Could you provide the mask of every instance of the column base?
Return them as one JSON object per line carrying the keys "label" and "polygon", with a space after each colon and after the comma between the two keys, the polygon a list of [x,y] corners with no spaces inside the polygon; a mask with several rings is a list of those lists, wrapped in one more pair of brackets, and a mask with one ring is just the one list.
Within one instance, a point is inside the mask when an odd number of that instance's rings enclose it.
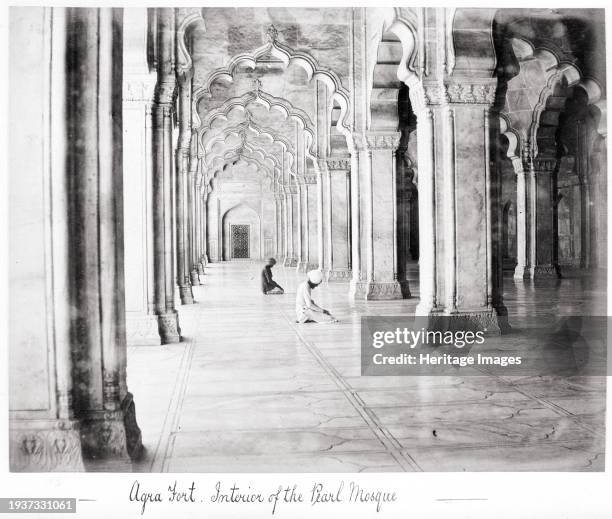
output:
{"label": "column base", "polygon": [[199,275],[205,275],[205,263],[201,261],[197,263],[196,267],[198,274]]}
{"label": "column base", "polygon": [[365,289],[365,300],[390,300],[403,299],[400,283],[396,280],[391,282],[367,282]]}
{"label": "column base", "polygon": [[352,300],[361,300],[365,299],[365,296],[367,292],[367,283],[362,281],[358,281],[354,279],[351,279],[349,287],[349,298]]}
{"label": "column base", "polygon": [[190,281],[192,286],[199,286],[200,284],[199,276],[198,271],[196,267],[194,267],[190,272]]}
{"label": "column base", "polygon": [[72,420],[36,420],[11,418],[9,428],[9,459],[10,471],[15,472],[81,472],[85,470],[82,455],[81,440],[78,421]]}
{"label": "column base", "polygon": [[162,344],[176,343],[180,342],[180,330],[177,311],[174,311],[158,315],[158,329]]}
{"label": "column base", "polygon": [[472,311],[463,311],[451,313],[439,312],[420,313],[417,306],[417,313],[415,316],[415,325],[429,330],[440,331],[483,331],[487,335],[499,335],[509,329],[507,321],[507,316],[501,316],[493,309],[488,309]]}
{"label": "column base", "polygon": [[519,279],[529,279],[530,277],[530,270],[527,266],[523,265],[517,264],[515,268],[513,278],[518,280]]}
{"label": "column base", "polygon": [[327,271],[327,280],[331,282],[344,282],[352,280],[352,271],[349,269],[332,269]]}
{"label": "column base", "polygon": [[286,257],[283,262],[283,266],[290,267],[297,267],[297,263],[298,264],[297,258],[291,257]]}
{"label": "column base", "polygon": [[549,264],[547,265],[537,265],[530,268],[530,275],[531,279],[548,278],[562,278],[558,265]]}
{"label": "column base", "polygon": [[183,286],[179,286],[179,292],[180,296],[181,304],[185,305],[194,303],[193,294],[192,290],[191,285],[181,285]]}
{"label": "column base", "polygon": [[308,271],[309,270],[308,265],[308,263],[304,261],[298,261],[296,268],[297,272],[304,273]]}
{"label": "column base", "polygon": [[158,326],[158,319],[156,315],[144,314],[139,314],[133,315],[126,313],[126,339],[128,345],[159,346],[161,343]]}
{"label": "column base", "polygon": [[116,471],[132,471],[132,462],[140,460],[143,454],[143,450],[141,433],[136,420],[135,404],[131,393],[127,393],[119,409],[115,411],[103,410],[90,412],[87,417],[82,420],[81,433],[81,440],[83,455],[86,464],[91,470]]}

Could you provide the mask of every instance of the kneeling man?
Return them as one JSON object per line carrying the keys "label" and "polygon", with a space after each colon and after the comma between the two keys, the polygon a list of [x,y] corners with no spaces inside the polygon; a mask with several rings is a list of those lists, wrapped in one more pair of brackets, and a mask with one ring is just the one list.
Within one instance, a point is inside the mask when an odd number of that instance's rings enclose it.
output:
{"label": "kneeling man", "polygon": [[321,270],[312,270],[307,273],[307,280],[303,282],[298,286],[296,298],[296,323],[327,322],[337,322],[337,320],[331,315],[329,311],[318,306],[312,298],[311,295],[312,290],[318,286],[323,281],[323,276]]}
{"label": "kneeling man", "polygon": [[271,268],[276,264],[275,258],[270,257],[272,258],[268,258],[267,262],[263,270],[261,275],[262,281],[262,292],[266,295],[280,294],[284,294],[284,289],[273,280]]}

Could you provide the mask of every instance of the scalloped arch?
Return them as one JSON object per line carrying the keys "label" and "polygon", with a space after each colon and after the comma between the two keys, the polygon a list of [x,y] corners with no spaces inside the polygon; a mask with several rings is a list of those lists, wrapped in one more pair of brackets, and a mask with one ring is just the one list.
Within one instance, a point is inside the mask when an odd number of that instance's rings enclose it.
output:
{"label": "scalloped arch", "polygon": [[266,43],[251,52],[237,54],[231,58],[226,65],[211,72],[204,84],[194,92],[194,99],[199,99],[206,95],[211,95],[210,87],[216,81],[222,81],[233,82],[233,78],[236,68],[240,66],[254,70],[257,64],[258,59],[268,54],[277,58],[287,67],[291,64],[295,64],[301,67],[306,73],[309,81],[313,79],[323,82],[330,91],[332,99],[337,101],[341,109],[338,125],[338,129],[348,139],[351,134],[351,128],[346,125],[345,121],[350,105],[348,92],[343,88],[339,76],[330,69],[320,68],[316,60],[310,55],[304,52],[296,51],[272,38]]}
{"label": "scalloped arch", "polygon": [[[229,137],[243,137],[247,131],[252,131],[255,135],[267,137],[271,143],[279,144],[288,157],[289,163],[289,170],[294,175],[293,167],[295,163],[295,152],[290,142],[282,136],[278,135],[275,131],[268,128],[262,128],[252,123],[247,121],[236,126],[224,128],[222,132],[206,142],[201,142],[202,155],[205,156],[212,153],[214,146],[219,143],[226,143]],[[246,144],[244,137],[242,145]]]}
{"label": "scalloped arch", "polygon": [[213,123],[218,119],[227,121],[229,115],[232,110],[241,110],[245,113],[249,105],[254,104],[265,107],[269,112],[274,109],[284,116],[286,121],[289,119],[295,121],[304,133],[307,155],[316,155],[316,141],[315,137],[314,126],[308,114],[302,110],[293,106],[290,102],[282,98],[275,97],[265,92],[259,90],[256,92],[248,92],[240,96],[228,99],[219,107],[208,113],[199,126],[199,131],[200,139],[203,143],[204,136]]}

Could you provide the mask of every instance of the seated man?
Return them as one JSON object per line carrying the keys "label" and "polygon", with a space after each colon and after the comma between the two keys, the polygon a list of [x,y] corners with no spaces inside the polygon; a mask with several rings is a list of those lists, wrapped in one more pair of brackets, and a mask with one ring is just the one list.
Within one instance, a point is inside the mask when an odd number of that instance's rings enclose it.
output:
{"label": "seated man", "polygon": [[329,322],[338,322],[328,311],[318,306],[311,297],[311,291],[319,285],[323,280],[323,276],[321,270],[312,270],[307,273],[307,280],[303,282],[298,286],[296,300],[296,323]]}
{"label": "seated man", "polygon": [[285,293],[284,292],[283,288],[274,281],[272,275],[271,269],[276,263],[275,258],[270,257],[272,258],[268,258],[267,262],[262,272],[261,276],[262,280],[262,290],[265,295],[281,294]]}

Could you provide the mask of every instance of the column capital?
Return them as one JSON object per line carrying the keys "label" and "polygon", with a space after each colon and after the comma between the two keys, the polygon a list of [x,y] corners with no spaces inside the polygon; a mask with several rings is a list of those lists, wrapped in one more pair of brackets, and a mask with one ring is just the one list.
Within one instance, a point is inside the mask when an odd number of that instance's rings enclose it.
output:
{"label": "column capital", "polygon": [[307,185],[312,185],[317,183],[317,180],[318,174],[315,172],[311,173],[305,173],[304,178],[304,183]]}
{"label": "column capital", "polygon": [[170,76],[162,81],[158,82],[155,87],[154,96],[155,102],[159,104],[169,104],[173,103],[176,90],[176,80],[174,76]]}
{"label": "column capital", "polygon": [[557,165],[558,159],[554,157],[545,157],[539,156],[534,158],[533,158],[531,162],[533,171],[544,173],[549,173],[553,172]]}
{"label": "column capital", "polygon": [[328,171],[344,171],[342,172],[350,171],[351,167],[351,157],[350,156],[346,157],[335,157],[326,159],[327,167]]}
{"label": "column capital", "polygon": [[153,101],[156,83],[155,76],[153,75],[128,75],[124,76],[123,87],[123,102],[147,102],[149,103]]}
{"label": "column capital", "polygon": [[390,149],[394,151],[398,148],[401,136],[400,132],[369,131],[361,134],[355,134],[355,142],[359,150],[368,151],[376,149]]}
{"label": "column capital", "polygon": [[416,87],[411,94],[411,100],[415,107],[416,112],[423,110],[431,106],[464,105],[478,105],[491,106],[495,101],[497,82],[497,78],[454,78],[443,81],[425,81]]}

